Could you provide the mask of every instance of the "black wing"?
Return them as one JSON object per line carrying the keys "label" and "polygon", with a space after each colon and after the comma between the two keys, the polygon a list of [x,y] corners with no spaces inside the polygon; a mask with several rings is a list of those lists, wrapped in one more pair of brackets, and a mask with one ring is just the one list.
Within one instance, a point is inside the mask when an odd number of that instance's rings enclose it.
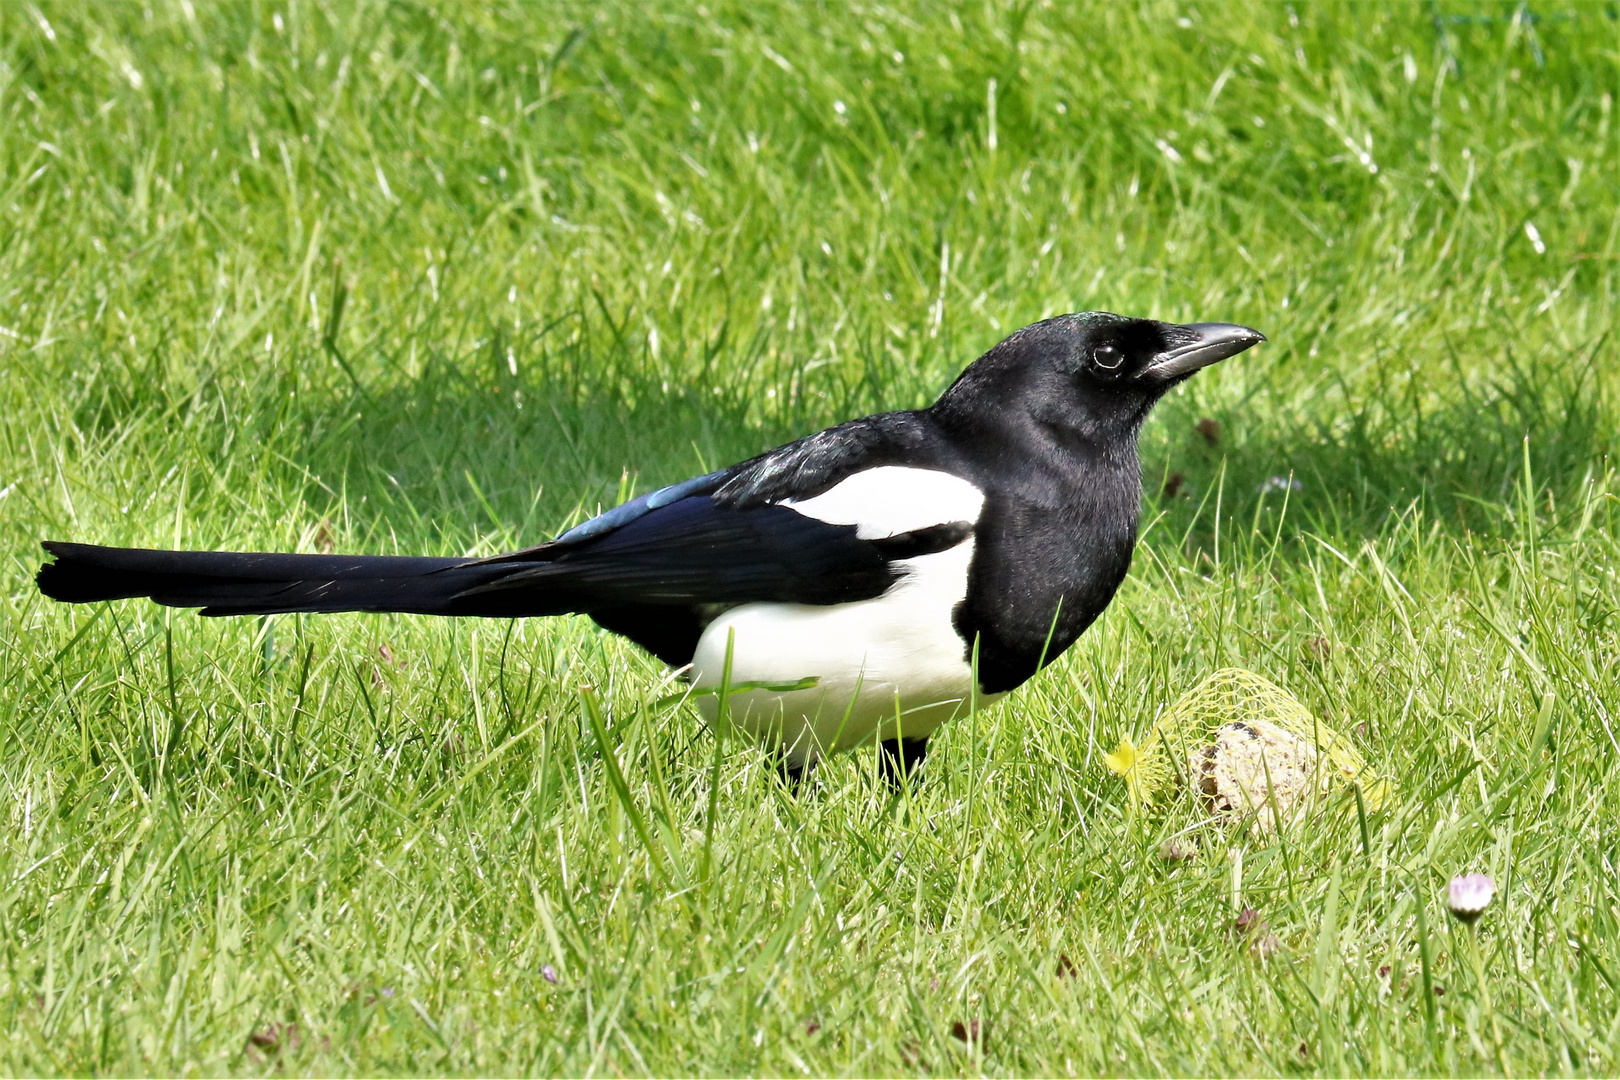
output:
{"label": "black wing", "polygon": [[715,611],[752,601],[827,605],[873,598],[887,590],[901,572],[895,561],[951,548],[966,538],[971,526],[955,523],[877,540],[861,540],[855,526],[829,524],[777,504],[737,510],[706,495],[689,497],[646,512],[611,531],[583,541],[553,546],[543,561],[507,562],[510,573],[462,592],[456,602],[488,612],[518,615],[571,611],[587,613],[606,628],[625,635],[674,667],[689,663],[699,637]]}
{"label": "black wing", "polygon": [[502,557],[510,572],[461,594],[466,597],[532,592],[548,606],[577,611],[632,602],[659,605],[702,605],[770,601],[827,604],[878,595],[892,580],[882,545],[858,539],[855,526],[831,525],[777,504],[741,511],[705,495],[686,498],[641,514],[617,528],[590,538],[533,549],[528,558]]}
{"label": "black wing", "polygon": [[750,602],[833,604],[872,598],[884,592],[899,576],[895,561],[948,549],[966,538],[972,527],[953,522],[878,540],[860,540],[855,526],[827,524],[780,504],[817,495],[856,471],[886,464],[944,464],[949,452],[920,414],[896,413],[864,418],[806,437],[735,466],[663,488],[608,511],[538,547],[484,561],[511,565],[513,572],[467,591],[461,601],[521,610],[542,602],[549,608],[589,613],[602,626],[627,636],[673,666],[688,664],[704,627],[718,609]]}
{"label": "black wing", "polygon": [[722,479],[715,489],[716,501],[745,509],[785,500],[804,500],[822,493],[855,472],[886,465],[902,465],[940,469],[966,475],[965,466],[924,412],[895,412],[861,418],[809,435],[713,476]]}

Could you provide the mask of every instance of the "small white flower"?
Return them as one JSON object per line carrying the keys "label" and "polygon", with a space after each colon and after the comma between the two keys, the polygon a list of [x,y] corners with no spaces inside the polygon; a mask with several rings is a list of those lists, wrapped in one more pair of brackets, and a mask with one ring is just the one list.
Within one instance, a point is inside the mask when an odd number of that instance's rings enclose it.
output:
{"label": "small white flower", "polygon": [[1259,493],[1264,494],[1276,492],[1297,492],[1303,490],[1303,483],[1297,477],[1274,475],[1269,477],[1258,488]]}
{"label": "small white flower", "polygon": [[1545,254],[1546,248],[1545,242],[1533,222],[1525,221],[1524,231],[1537,255]]}
{"label": "small white flower", "polygon": [[1465,923],[1471,924],[1476,921],[1492,901],[1495,891],[1494,883],[1488,875],[1475,873],[1454,877],[1449,884],[1447,902],[1451,914]]}

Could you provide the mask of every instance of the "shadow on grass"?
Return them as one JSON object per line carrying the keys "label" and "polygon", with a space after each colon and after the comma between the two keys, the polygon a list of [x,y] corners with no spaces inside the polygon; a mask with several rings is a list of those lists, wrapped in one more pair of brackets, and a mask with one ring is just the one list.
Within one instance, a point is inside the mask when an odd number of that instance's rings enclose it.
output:
{"label": "shadow on grass", "polygon": [[357,537],[399,535],[458,548],[480,539],[514,545],[536,543],[635,494],[749,457],[794,436],[794,431],[750,420],[748,403],[683,388],[654,386],[639,395],[605,394],[599,399],[555,383],[515,379],[485,384],[455,375],[410,382],[385,392],[333,403],[333,415],[318,426],[331,433],[308,444],[302,464],[338,497]]}
{"label": "shadow on grass", "polygon": [[1604,368],[1600,343],[1566,363],[1529,366],[1508,355],[1490,380],[1472,385],[1459,368],[1437,395],[1413,378],[1391,386],[1375,378],[1354,390],[1339,382],[1304,409],[1230,407],[1200,414],[1190,402],[1175,398],[1163,404],[1144,442],[1144,482],[1147,505],[1164,512],[1171,530],[1199,545],[1210,543],[1214,528],[1213,506],[1219,496],[1223,518],[1246,524],[1287,496],[1289,511],[1282,538],[1305,531],[1352,540],[1378,534],[1393,515],[1421,502],[1430,520],[1456,532],[1499,533],[1523,495],[1528,467],[1533,495],[1544,511],[1566,507],[1589,477],[1607,470],[1620,438],[1620,416],[1606,388],[1614,379]]}
{"label": "shadow on grass", "polygon": [[[546,539],[579,519],[633,495],[755,454],[804,433],[917,393],[920,372],[873,369],[841,389],[801,391],[804,373],[760,361],[761,343],[703,343],[696,363],[671,362],[667,367],[695,369],[682,383],[659,378],[647,356],[618,342],[588,340],[551,350],[532,342],[517,363],[497,333],[486,346],[454,360],[434,359],[413,375],[379,360],[375,379],[358,387],[313,348],[219,397],[236,403],[205,422],[207,453],[223,463],[235,438],[257,440],[294,471],[313,513],[345,518],[346,543],[367,551],[412,550],[430,553],[513,547]],[[1444,528],[1488,534],[1505,526],[1503,507],[1518,504],[1528,464],[1538,501],[1562,505],[1617,447],[1613,352],[1602,339],[1580,352],[1525,363],[1505,354],[1487,378],[1467,378],[1462,363],[1426,382],[1402,367],[1378,365],[1350,382],[1327,380],[1302,393],[1298,378],[1267,377],[1244,399],[1200,406],[1203,394],[1173,395],[1159,406],[1142,439],[1147,516],[1163,513],[1163,531],[1201,547],[1213,541],[1217,500],[1225,530],[1245,526],[1289,499],[1283,538],[1307,531],[1352,542],[1381,532],[1416,500]],[[179,415],[202,390],[174,395],[159,354],[147,367],[115,372],[83,397],[75,420],[109,439],[140,413]]]}
{"label": "shadow on grass", "polygon": [[[1593,365],[1534,373],[1512,365],[1481,391],[1459,385],[1451,401],[1431,406],[1385,394],[1342,395],[1343,411],[1255,417],[1234,408],[1203,416],[1178,400],[1166,402],[1143,441],[1144,483],[1148,512],[1163,511],[1171,532],[1201,546],[1212,539],[1217,494],[1223,520],[1246,524],[1287,495],[1290,508],[1284,538],[1305,531],[1351,540],[1376,535],[1416,500],[1445,528],[1486,534],[1504,527],[1502,507],[1518,503],[1527,463],[1538,500],[1561,506],[1615,450],[1617,425]],[[333,403],[334,411],[360,413],[353,423],[325,425],[336,434],[311,445],[304,463],[319,477],[339,477],[359,536],[410,535],[455,546],[475,536],[531,544],[622,498],[759,453],[818,425],[759,421],[757,407],[733,396],[657,386],[596,399],[569,386],[521,380],[481,384],[461,375],[407,383],[361,403]]]}

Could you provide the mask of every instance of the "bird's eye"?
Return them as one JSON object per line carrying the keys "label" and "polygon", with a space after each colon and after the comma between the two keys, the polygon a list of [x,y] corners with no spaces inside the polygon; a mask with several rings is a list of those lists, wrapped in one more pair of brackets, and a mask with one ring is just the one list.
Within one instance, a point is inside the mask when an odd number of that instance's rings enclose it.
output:
{"label": "bird's eye", "polygon": [[1116,346],[1104,344],[1097,347],[1093,353],[1093,361],[1098,368],[1108,371],[1115,371],[1124,363],[1124,353]]}

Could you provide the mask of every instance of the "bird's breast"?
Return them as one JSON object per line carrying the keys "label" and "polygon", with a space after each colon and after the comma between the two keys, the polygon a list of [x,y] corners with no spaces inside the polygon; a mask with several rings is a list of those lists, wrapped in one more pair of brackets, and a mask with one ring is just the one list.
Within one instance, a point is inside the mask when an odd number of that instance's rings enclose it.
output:
{"label": "bird's breast", "polygon": [[1133,473],[1128,484],[1106,475],[1079,489],[1066,503],[1055,506],[1009,497],[988,499],[977,533],[975,557],[970,569],[967,595],[955,618],[958,632],[965,640],[977,642],[979,683],[986,692],[1005,692],[1017,687],[1067,650],[1108,605],[1129,569],[1136,535],[1139,493]]}

